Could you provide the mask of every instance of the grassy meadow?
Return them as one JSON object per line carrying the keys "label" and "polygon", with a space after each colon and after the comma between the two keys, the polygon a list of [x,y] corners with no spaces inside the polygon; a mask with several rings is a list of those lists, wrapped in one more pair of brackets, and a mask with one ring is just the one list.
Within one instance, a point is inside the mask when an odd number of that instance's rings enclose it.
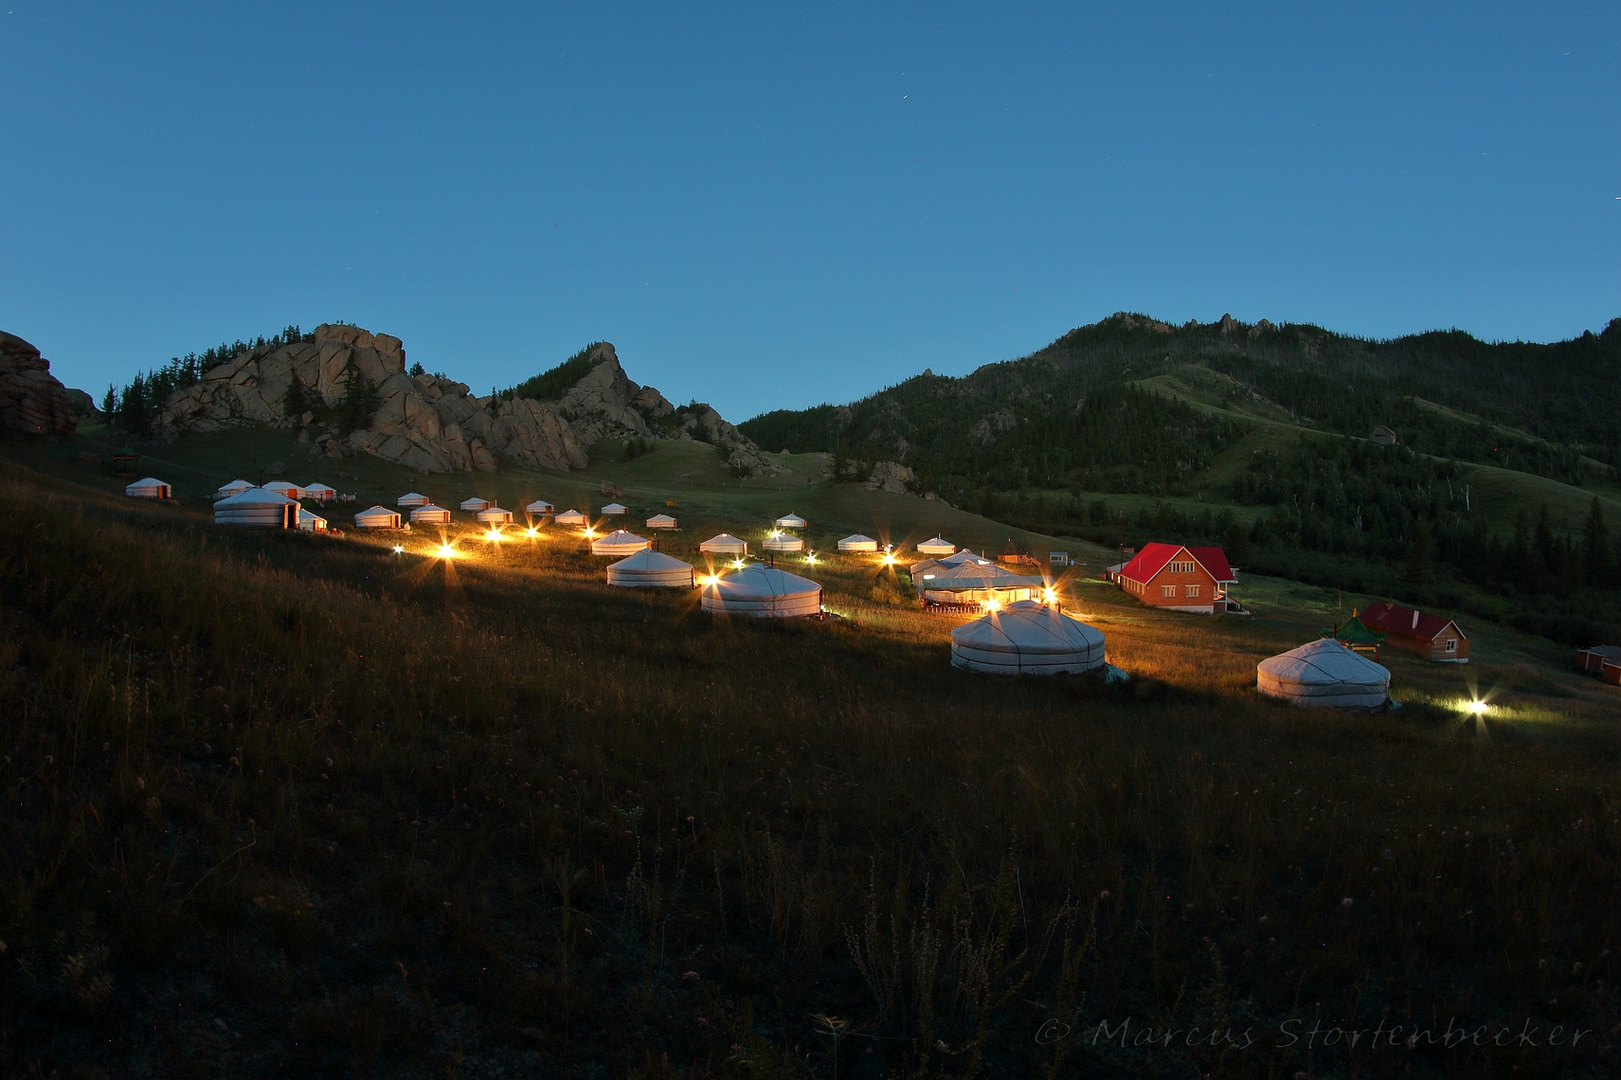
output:
{"label": "grassy meadow", "polygon": [[[949,668],[949,619],[922,615],[893,569],[830,552],[844,532],[995,548],[1016,531],[933,502],[823,483],[815,455],[771,455],[793,472],[769,480],[733,481],[707,447],[671,447],[567,476],[516,472],[423,478],[366,458],[311,462],[286,432],[194,438],[143,456],[140,468],[175,484],[175,505],[142,504],[116,494],[121,480],[73,454],[106,449],[89,438],[6,446],[0,466],[0,840],[0,1074],[33,1077],[321,1077],[1614,1076],[1621,1015],[1612,950],[1621,910],[1621,790],[1614,690],[1571,672],[1569,650],[1504,628],[1481,627],[1467,668],[1386,652],[1400,709],[1376,715],[1303,713],[1254,696],[1255,661],[1310,639],[1367,598],[1250,577],[1235,591],[1254,618],[1180,616],[1149,611],[1093,577],[1110,552],[1064,541],[1085,562],[1060,583],[1066,606],[1105,631],[1109,660],[1133,679],[1002,681]],[[611,590],[579,538],[556,530],[492,545],[458,514],[455,561],[432,558],[437,529],[399,536],[231,534],[213,527],[204,495],[279,458],[294,482],[325,481],[370,506],[414,487],[448,507],[475,493],[515,508],[535,497],[595,510],[610,479],[640,517],[675,499],[682,527],[661,549],[695,561],[698,540],[800,512],[822,560],[778,562],[822,582],[837,620],[758,623],[703,615],[691,591]],[[1478,719],[1458,707],[1479,695],[1492,704]]]}

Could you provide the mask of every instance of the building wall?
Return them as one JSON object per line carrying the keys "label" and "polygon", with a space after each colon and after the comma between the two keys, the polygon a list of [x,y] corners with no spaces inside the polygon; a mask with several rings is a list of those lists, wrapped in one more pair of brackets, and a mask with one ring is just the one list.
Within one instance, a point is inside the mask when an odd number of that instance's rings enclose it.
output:
{"label": "building wall", "polygon": [[[1147,605],[1159,608],[1208,614],[1212,612],[1218,589],[1215,579],[1198,563],[1190,559],[1181,559],[1168,564],[1146,585],[1125,578],[1121,579],[1122,588]],[[1177,563],[1191,563],[1191,572],[1172,572]],[[1189,595],[1189,587],[1197,590],[1195,595]],[[1166,589],[1172,589],[1172,595],[1166,595]]]}
{"label": "building wall", "polygon": [[[1418,635],[1387,630],[1389,645],[1420,655],[1432,661],[1461,661],[1469,659],[1470,641],[1459,633],[1455,626],[1450,624],[1433,639]],[[1456,641],[1455,651],[1448,651],[1446,646],[1449,640]]]}

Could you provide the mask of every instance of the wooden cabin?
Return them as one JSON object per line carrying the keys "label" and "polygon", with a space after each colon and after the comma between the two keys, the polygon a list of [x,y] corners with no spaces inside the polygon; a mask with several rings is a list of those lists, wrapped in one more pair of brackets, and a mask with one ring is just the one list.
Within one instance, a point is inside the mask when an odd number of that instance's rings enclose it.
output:
{"label": "wooden cabin", "polygon": [[1371,605],[1361,613],[1360,619],[1369,629],[1385,632],[1388,636],[1388,644],[1418,654],[1436,662],[1468,663],[1470,639],[1455,622],[1443,616],[1423,613],[1417,610],[1381,601]]}
{"label": "wooden cabin", "polygon": [[1237,581],[1221,547],[1190,548],[1176,544],[1150,543],[1115,572],[1121,588],[1147,605],[1170,610],[1203,614],[1242,609],[1229,599],[1226,588]]}

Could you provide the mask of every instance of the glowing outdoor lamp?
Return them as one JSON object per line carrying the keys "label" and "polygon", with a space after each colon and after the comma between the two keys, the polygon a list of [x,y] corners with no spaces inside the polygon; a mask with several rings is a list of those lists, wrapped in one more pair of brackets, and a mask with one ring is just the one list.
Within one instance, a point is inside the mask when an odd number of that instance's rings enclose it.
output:
{"label": "glowing outdoor lamp", "polygon": [[1464,705],[1465,710],[1476,716],[1484,715],[1488,710],[1489,706],[1485,701],[1479,700],[1471,700]]}
{"label": "glowing outdoor lamp", "polygon": [[402,545],[394,545],[392,549],[395,554],[403,554],[405,549]]}
{"label": "glowing outdoor lamp", "polygon": [[458,554],[453,546],[448,543],[442,543],[435,549],[434,553],[437,557],[448,560],[456,558]]}
{"label": "glowing outdoor lamp", "polygon": [[741,569],[744,567],[744,563],[741,558],[734,559],[731,565],[735,569]]}

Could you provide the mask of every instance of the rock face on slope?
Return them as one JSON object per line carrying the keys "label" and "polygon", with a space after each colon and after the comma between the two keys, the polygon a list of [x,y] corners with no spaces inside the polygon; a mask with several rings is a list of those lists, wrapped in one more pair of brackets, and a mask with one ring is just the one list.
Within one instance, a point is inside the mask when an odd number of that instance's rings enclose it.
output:
{"label": "rock face on slope", "polygon": [[[733,457],[752,457],[759,468],[758,448],[713,410],[703,406],[678,409],[653,388],[638,386],[627,377],[611,344],[598,344],[589,355],[591,369],[557,401],[474,396],[466,384],[429,374],[408,375],[401,340],[351,326],[326,324],[315,329],[312,341],[255,349],[208,371],[198,384],[170,395],[154,425],[159,438],[171,441],[184,431],[210,431],[252,423],[304,428],[300,440],[310,442],[312,455],[334,457],[366,453],[425,472],[497,470],[502,459],[528,466],[567,471],[588,465],[588,448],[600,438],[696,438],[722,447]],[[374,386],[379,402],[368,424],[352,432],[318,419],[317,408],[339,409],[348,395],[352,369]],[[303,408],[291,416],[287,408],[301,397]],[[295,379],[299,393],[287,392]]]}
{"label": "rock face on slope", "polygon": [[15,335],[0,331],[0,432],[53,436],[75,432],[76,424],[69,392],[49,371],[49,362],[42,357],[38,349]]}

